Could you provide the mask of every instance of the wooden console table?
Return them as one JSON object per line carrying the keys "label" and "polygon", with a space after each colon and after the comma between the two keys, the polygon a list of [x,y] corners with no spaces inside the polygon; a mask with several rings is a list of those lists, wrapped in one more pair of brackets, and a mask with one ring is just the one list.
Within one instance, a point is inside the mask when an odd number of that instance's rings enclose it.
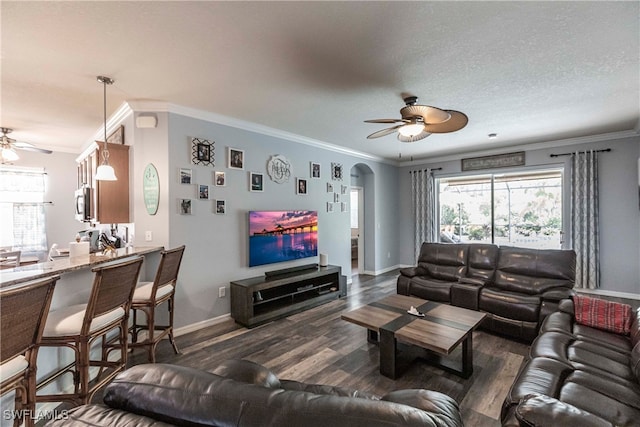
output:
{"label": "wooden console table", "polygon": [[346,277],[342,275],[340,266],[330,266],[324,267],[313,266],[309,267],[287,269],[269,273],[266,275],[230,282],[231,302],[231,317],[238,323],[248,327],[252,327],[308,309],[346,295]]}

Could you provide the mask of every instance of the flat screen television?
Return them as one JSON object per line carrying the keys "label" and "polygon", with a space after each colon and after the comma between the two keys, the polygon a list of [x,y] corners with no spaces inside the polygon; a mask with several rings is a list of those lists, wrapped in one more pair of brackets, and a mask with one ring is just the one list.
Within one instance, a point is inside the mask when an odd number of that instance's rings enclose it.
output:
{"label": "flat screen television", "polygon": [[318,252],[318,231],[317,227],[318,221],[318,211],[294,211],[249,211],[249,267],[261,265],[288,261],[317,256]]}

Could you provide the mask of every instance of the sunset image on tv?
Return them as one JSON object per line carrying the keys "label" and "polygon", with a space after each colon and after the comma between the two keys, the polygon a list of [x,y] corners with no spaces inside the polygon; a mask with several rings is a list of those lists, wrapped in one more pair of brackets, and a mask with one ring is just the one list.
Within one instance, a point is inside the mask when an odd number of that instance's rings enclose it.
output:
{"label": "sunset image on tv", "polygon": [[318,235],[317,231],[318,217],[317,211],[250,211],[249,216],[249,266],[255,266],[317,256],[317,241]]}

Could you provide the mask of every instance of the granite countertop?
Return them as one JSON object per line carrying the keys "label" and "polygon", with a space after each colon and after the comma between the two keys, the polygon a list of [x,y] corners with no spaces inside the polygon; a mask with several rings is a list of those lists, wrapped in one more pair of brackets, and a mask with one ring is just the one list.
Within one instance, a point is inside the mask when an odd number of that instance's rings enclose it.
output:
{"label": "granite countertop", "polygon": [[163,250],[164,248],[160,246],[155,246],[143,247],[134,247],[120,248],[106,254],[99,252],[92,254],[73,257],[62,257],[49,261],[17,267],[12,269],[0,270],[0,287],[5,287],[32,280],[56,274],[60,274],[80,269],[93,267],[99,264],[124,258],[136,255],[142,255]]}

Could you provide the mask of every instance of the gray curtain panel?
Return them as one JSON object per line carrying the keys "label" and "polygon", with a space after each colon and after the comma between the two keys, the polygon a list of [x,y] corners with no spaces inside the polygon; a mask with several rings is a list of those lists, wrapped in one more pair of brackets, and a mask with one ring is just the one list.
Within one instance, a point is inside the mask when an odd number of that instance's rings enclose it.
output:
{"label": "gray curtain panel", "polygon": [[581,288],[594,289],[600,287],[599,242],[599,208],[598,185],[598,153],[592,150],[585,152],[577,152],[572,155],[571,174],[571,235],[573,247],[576,253],[576,275],[575,288]]}
{"label": "gray curtain panel", "polygon": [[411,171],[412,203],[412,209],[414,218],[415,236],[414,234],[415,257],[417,260],[422,242],[437,242],[438,233],[437,212],[435,193],[435,181],[431,169]]}

